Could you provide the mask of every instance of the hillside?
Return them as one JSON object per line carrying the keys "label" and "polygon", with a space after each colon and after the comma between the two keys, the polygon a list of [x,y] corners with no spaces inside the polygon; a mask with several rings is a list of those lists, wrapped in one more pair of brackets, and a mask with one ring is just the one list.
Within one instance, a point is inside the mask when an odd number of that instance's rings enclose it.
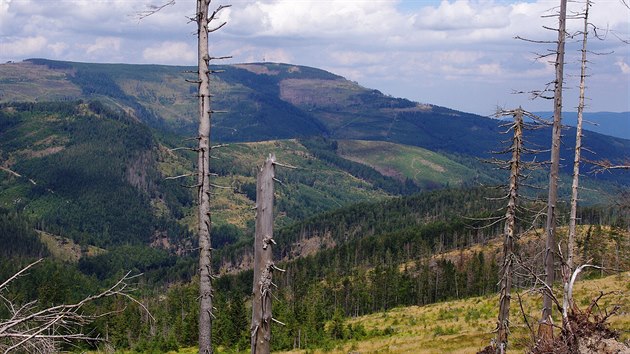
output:
{"label": "hillside", "polygon": [[[179,181],[168,181],[164,177],[186,174],[194,165],[191,155],[174,153],[143,124],[125,114],[108,109],[98,102],[79,102],[61,103],[27,103],[5,104],[0,107],[0,161],[3,167],[23,177],[2,170],[0,206],[18,209],[39,219],[41,226],[55,234],[60,234],[79,242],[102,246],[124,243],[147,244],[161,238],[181,241],[190,237],[193,191],[180,186]],[[219,150],[213,169],[218,174],[216,184],[230,186],[229,190],[218,189],[213,205],[216,224],[234,224],[244,231],[252,218],[251,207],[255,168],[269,153],[275,152],[279,159],[304,168],[285,176],[285,189],[280,189],[279,211],[288,220],[279,217],[278,224],[285,224],[322,211],[364,200],[386,198],[388,194],[346,172],[312,157],[305,147],[294,141],[279,141],[253,144],[235,144]],[[315,179],[314,170],[320,174]]]}
{"label": "hillside", "polygon": [[[385,312],[344,320],[342,324],[342,338],[325,347],[309,352],[316,353],[380,352],[395,353],[446,353],[471,354],[476,353],[489,343],[493,336],[492,330],[496,325],[495,308],[498,302],[498,296],[486,296],[422,306],[402,307]],[[620,315],[611,317],[612,328],[621,331],[621,340],[627,340],[630,327],[628,292],[627,282],[630,278],[630,274],[626,272],[619,275],[612,275],[602,279],[578,281],[576,288],[576,302],[583,308],[602,291],[610,294],[606,300],[605,310],[609,311],[617,304],[621,306]],[[513,307],[511,313],[511,347],[508,353],[522,353],[526,348],[530,336],[522,314],[519,308]],[[535,320],[538,314],[539,300],[531,294],[523,294],[523,306],[526,310],[530,322]],[[293,354],[304,353],[304,350],[292,350],[278,353]],[[326,324],[329,330],[338,325],[334,320]],[[363,332],[357,336],[352,332],[356,328],[360,328]]]}
{"label": "hillside", "polygon": [[[585,130],[626,139],[630,139],[630,112],[586,112],[584,115],[585,122],[584,127]],[[563,124],[571,126],[576,126],[577,122],[577,112],[563,112]],[[553,112],[534,112],[534,114],[546,119],[553,116]]]}
{"label": "hillside", "polygon": [[[213,76],[214,109],[227,112],[214,115],[213,139],[226,142],[258,141],[319,136],[335,139],[372,140],[385,141],[421,147],[430,150],[472,157],[486,157],[500,148],[501,134],[496,120],[429,104],[423,104],[386,96],[377,90],[367,89],[332,73],[313,68],[286,64],[254,63],[228,66],[217,66],[212,69],[223,72]],[[184,135],[193,134],[196,123],[194,92],[197,88],[184,81],[192,68],[153,65],[94,64],[32,59],[21,63],[0,64],[0,102],[71,99],[82,98],[101,98],[113,106],[123,108],[151,126],[174,131]],[[591,133],[586,142],[589,148],[597,153],[596,159],[603,157],[613,161],[620,161],[630,155],[630,140]],[[536,148],[548,145],[550,133],[544,129],[532,133],[528,140]],[[563,158],[569,162],[575,134],[573,127],[565,132]],[[628,182],[627,178],[616,174],[597,177]],[[542,160],[547,157],[543,154],[536,159]],[[566,172],[570,170],[570,164],[565,165]]]}
{"label": "hillside", "polygon": [[[193,201],[194,192],[180,184],[193,184],[192,180],[166,180],[165,177],[186,174],[193,168],[194,155],[184,150],[171,151],[181,143],[181,137],[154,133],[133,116],[108,108],[98,101],[71,101],[54,103],[7,103],[0,105],[0,163],[3,168],[0,197],[0,206],[22,211],[37,219],[41,228],[55,235],[67,237],[80,244],[106,247],[126,243],[152,245],[175,251],[190,244],[194,222]],[[322,212],[361,202],[379,200],[442,186],[448,181],[455,185],[474,182],[472,176],[462,177],[466,168],[441,155],[411,149],[407,156],[455,168],[447,180],[441,175],[427,175],[421,180],[403,180],[382,175],[373,168],[344,159],[334,151],[323,148],[328,142],[286,140],[231,144],[216,150],[211,170],[218,174],[214,183],[230,188],[216,188],[213,204],[213,222],[218,226],[231,224],[239,230],[233,242],[252,230],[255,168],[268,154],[275,153],[280,161],[298,167],[294,170],[279,170],[278,207],[277,226],[285,226]],[[393,154],[404,147],[391,145]]]}

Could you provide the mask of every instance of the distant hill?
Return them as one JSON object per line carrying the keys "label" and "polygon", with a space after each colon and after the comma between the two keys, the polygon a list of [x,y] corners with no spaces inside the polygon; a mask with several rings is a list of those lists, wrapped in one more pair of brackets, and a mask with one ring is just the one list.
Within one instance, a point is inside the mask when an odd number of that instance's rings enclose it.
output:
{"label": "distant hill", "polygon": [[[496,120],[429,104],[423,104],[384,95],[380,91],[362,87],[342,77],[319,69],[287,64],[263,63],[215,66],[216,71],[224,71],[212,77],[214,94],[213,109],[227,112],[214,114],[212,135],[215,140],[227,142],[243,142],[312,137],[325,137],[331,139],[383,141],[421,147],[432,151],[456,155],[466,159],[492,156],[491,151],[501,150],[502,131]],[[99,99],[112,108],[121,108],[155,129],[186,135],[193,135],[196,128],[195,86],[184,81],[192,75],[185,73],[195,68],[157,65],[93,64],[55,61],[43,59],[32,59],[19,63],[0,64],[0,102],[82,99]],[[590,159],[606,158],[614,162],[622,161],[630,155],[630,140],[593,133],[589,140],[589,149],[598,153]],[[544,150],[549,144],[550,130],[540,130],[530,134],[527,141]],[[562,156],[565,161],[571,161],[574,135],[569,128],[565,133]],[[595,176],[628,184],[630,179],[621,174]],[[537,160],[543,160],[548,157],[542,152]],[[564,171],[570,173],[570,164],[565,164]]]}
{"label": "distant hill", "polygon": [[[168,149],[181,144],[181,137],[155,133],[133,116],[107,107],[99,101],[35,102],[0,103],[0,203],[0,207],[20,210],[39,220],[40,228],[71,239],[78,243],[109,247],[127,243],[165,247],[177,252],[177,243],[189,243],[194,222],[193,211],[194,190],[180,186],[195,183],[191,180],[166,180],[165,177],[186,174],[193,168],[194,154]],[[224,242],[234,242],[252,227],[256,168],[269,153],[275,153],[279,161],[298,167],[294,170],[278,170],[278,177],[283,183],[277,190],[278,226],[287,225],[319,213],[365,201],[387,199],[392,196],[415,193],[424,190],[471,183],[476,179],[488,180],[492,178],[482,173],[476,175],[469,169],[445,156],[420,149],[388,143],[390,156],[405,150],[405,158],[414,159],[444,170],[442,174],[423,173],[421,178],[396,178],[382,174],[373,167],[345,159],[332,146],[337,142],[326,140],[274,140],[248,143],[233,143],[216,150],[211,169],[218,174],[215,184],[229,187],[216,189],[213,201],[213,222],[217,225],[235,225],[240,231]],[[344,141],[341,145],[356,144],[368,145],[377,143]]]}
{"label": "distant hill", "polygon": [[[630,139],[630,112],[588,112],[584,114],[585,123],[583,129],[595,132],[602,134],[626,139]],[[563,124],[575,127],[577,124],[577,112],[563,112]],[[551,112],[533,112],[537,115],[544,118],[552,117],[553,113]]]}

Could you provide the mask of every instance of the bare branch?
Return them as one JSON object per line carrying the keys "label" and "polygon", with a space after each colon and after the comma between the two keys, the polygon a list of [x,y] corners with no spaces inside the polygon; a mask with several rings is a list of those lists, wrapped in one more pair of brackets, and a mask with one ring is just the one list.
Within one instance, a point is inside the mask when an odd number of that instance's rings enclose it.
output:
{"label": "bare branch", "polygon": [[2,170],[11,174],[15,176],[20,178],[24,178],[28,180],[31,184],[35,185],[37,184],[33,179],[25,177],[10,169],[5,167],[0,166],[0,170]]}
{"label": "bare branch", "polygon": [[[0,344],[0,349],[7,353],[16,350],[26,350],[26,346],[37,352],[43,351],[47,352],[56,351],[56,343],[62,341],[66,342],[75,341],[101,341],[99,337],[86,334],[81,332],[81,328],[95,320],[112,312],[94,315],[85,314],[81,309],[87,304],[103,298],[121,296],[139,305],[149,316],[151,320],[155,320],[146,307],[130,295],[129,281],[135,277],[128,272],[117,282],[109,288],[96,295],[88,296],[76,303],[57,305],[38,310],[36,306],[36,301],[29,302],[24,305],[17,307],[5,297],[1,296],[9,313],[9,318],[0,320],[0,337],[6,340]],[[16,279],[33,266],[42,261],[41,259],[28,265],[0,285],[0,290],[4,288],[12,281]]]}
{"label": "bare branch", "polygon": [[185,174],[176,176],[167,177],[164,179],[169,180],[173,180],[187,177],[191,177],[196,175],[196,173],[189,173]]}
{"label": "bare branch", "polygon": [[136,14],[137,19],[139,20],[143,20],[143,19],[152,15],[160,11],[166,7],[171,6],[175,4],[175,0],[171,0],[161,5],[147,5],[148,10],[141,11]]}

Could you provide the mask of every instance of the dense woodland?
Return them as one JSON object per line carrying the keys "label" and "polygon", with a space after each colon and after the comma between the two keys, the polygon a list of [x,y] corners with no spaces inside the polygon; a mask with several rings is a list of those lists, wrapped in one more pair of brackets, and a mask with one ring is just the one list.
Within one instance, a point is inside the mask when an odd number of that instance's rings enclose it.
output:
{"label": "dense woodland", "polygon": [[[498,275],[497,254],[463,254],[455,260],[431,258],[438,251],[464,250],[468,245],[492,241],[502,226],[482,229],[476,227],[484,223],[478,218],[495,212],[496,202],[482,197],[492,195],[479,190],[447,190],[398,199],[385,203],[364,204],[334,211],[293,226],[278,230],[279,255],[287,272],[277,278],[278,289],[273,313],[287,325],[274,328],[273,349],[293,349],[299,339],[302,348],[322,348],[352,338],[358,339],[388,334],[367,331],[359,325],[346,326],[343,319],[408,305],[420,305],[460,298],[495,293]],[[136,305],[118,301],[99,303],[95,311],[123,310],[94,323],[95,330],[106,335],[114,346],[142,351],[162,351],[196,344],[197,295],[195,281],[191,282],[194,271],[194,256],[174,257],[165,252],[141,246],[123,245],[97,256],[85,258],[75,265],[49,259],[11,287],[9,296],[18,299],[38,298],[44,304],[74,301],[117,279],[126,269],[144,273],[138,280],[137,297],[147,304],[156,321],[151,321]],[[245,271],[238,274],[222,276],[215,282],[217,318],[214,322],[216,344],[236,350],[246,348],[249,336],[247,303],[251,292],[252,271]],[[38,221],[16,211],[2,210],[0,229],[4,244],[15,244],[16,248],[3,248],[3,257],[11,257],[15,262],[3,262],[2,277],[6,278],[21,266],[38,257],[47,255],[46,247],[40,243],[33,229]],[[612,224],[612,231],[605,231],[599,226],[589,230],[587,239],[579,246],[584,256],[602,262],[610,250],[602,248],[602,238],[617,242],[622,254],[628,251],[615,230],[627,229],[628,221],[617,209],[591,207],[580,211],[585,223]],[[331,234],[337,245],[312,255],[289,260],[292,240],[319,234]],[[221,257],[237,257],[237,252],[225,246],[218,251]],[[230,231],[224,229],[226,239],[231,239]],[[16,238],[25,242],[15,243]]]}

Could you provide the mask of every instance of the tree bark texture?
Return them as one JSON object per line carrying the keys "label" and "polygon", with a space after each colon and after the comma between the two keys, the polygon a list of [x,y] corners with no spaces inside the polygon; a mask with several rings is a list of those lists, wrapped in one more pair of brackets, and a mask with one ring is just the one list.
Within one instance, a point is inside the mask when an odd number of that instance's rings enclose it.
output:
{"label": "tree bark texture", "polygon": [[519,108],[514,115],[513,134],[513,139],[511,148],[512,156],[510,162],[510,172],[508,202],[505,218],[504,236],[503,255],[504,255],[500,285],[500,298],[497,328],[496,353],[501,354],[507,352],[509,328],[509,315],[514,262],[515,258],[514,251],[515,235],[516,209],[518,193],[518,182],[520,170],[520,165],[523,142],[523,111]]}
{"label": "tree bark texture", "polygon": [[582,141],[582,132],[583,114],[585,103],[585,84],[587,56],[588,20],[588,16],[590,4],[590,0],[587,0],[585,7],[582,45],[581,70],[579,91],[579,99],[577,115],[576,141],[573,171],[572,190],[568,240],[566,269],[563,272],[564,276],[563,319],[567,319],[569,307],[572,305],[572,300],[568,290],[570,277],[574,267],[574,253],[576,233],[578,192]]}
{"label": "tree bark texture", "polygon": [[272,310],[271,288],[272,284],[272,273],[275,268],[272,257],[273,231],[273,202],[274,196],[275,156],[271,155],[267,159],[260,170],[257,177],[256,210],[256,216],[254,250],[254,272],[253,291],[251,337],[251,354],[265,354],[270,353]]}
{"label": "tree bark texture", "polygon": [[211,243],[210,237],[211,229],[210,196],[210,158],[211,148],[210,144],[211,122],[211,98],[209,86],[209,75],[208,28],[208,9],[211,0],[197,0],[196,20],[198,27],[198,91],[199,119],[198,142],[198,216],[199,262],[200,279],[199,288],[200,309],[199,314],[199,354],[208,354],[213,352],[211,343],[212,321],[213,316],[212,311],[212,295]]}
{"label": "tree bark texture", "polygon": [[[545,283],[548,289],[552,289],[554,280],[554,252],[556,245],[555,237],[556,229],[556,212],[560,151],[563,78],[564,59],[565,53],[566,23],[567,0],[560,0],[560,7],[558,33],[555,66],[554,115],[553,120],[551,156],[551,164],[549,178],[549,188],[546,227],[546,242],[544,255],[545,275]],[[538,333],[540,338],[548,340],[552,338],[552,328],[551,318],[553,302],[552,297],[554,295],[545,290],[543,297],[543,306],[541,320]]]}

